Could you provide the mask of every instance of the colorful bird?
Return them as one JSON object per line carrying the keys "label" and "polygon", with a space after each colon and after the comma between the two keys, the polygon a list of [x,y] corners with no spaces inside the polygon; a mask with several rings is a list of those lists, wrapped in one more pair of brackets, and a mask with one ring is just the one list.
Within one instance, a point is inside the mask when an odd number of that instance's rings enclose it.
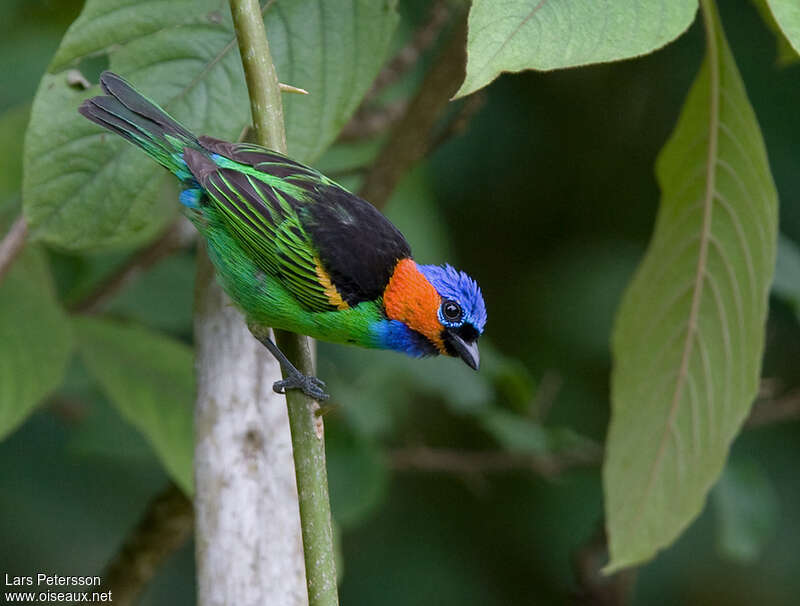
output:
{"label": "colorful bird", "polygon": [[252,332],[279,360],[286,378],[272,385],[277,392],[295,388],[318,400],[327,398],[322,380],[300,373],[269,338],[267,327],[281,328],[325,341],[396,351],[419,357],[439,354],[460,357],[470,368],[479,369],[478,341],[487,320],[482,294],[474,279],[450,266],[418,265],[412,260],[410,246],[397,228],[369,203],[345,190],[321,173],[272,150],[250,143],[231,143],[205,136],[196,137],[115,73],[105,71],[99,80],[105,95],[85,100],[78,110],[83,116],[135,144],[178,177],[184,189],[179,196],[185,213],[207,241],[208,252],[223,288],[243,311]]}

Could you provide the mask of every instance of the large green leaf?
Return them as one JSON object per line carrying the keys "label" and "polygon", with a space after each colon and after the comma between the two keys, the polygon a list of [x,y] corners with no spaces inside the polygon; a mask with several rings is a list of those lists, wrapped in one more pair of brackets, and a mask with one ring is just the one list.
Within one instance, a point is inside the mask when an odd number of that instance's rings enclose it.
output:
{"label": "large green leaf", "polygon": [[75,318],[74,323],[75,331],[86,367],[124,418],[144,434],[169,473],[188,494],[192,492],[193,414],[194,389],[193,355],[189,347],[139,326],[121,324],[105,320],[89,318]]}
{"label": "large green leaf", "polygon": [[612,415],[603,474],[611,560],[607,570],[616,570],[648,559],[674,539],[702,509],[708,491],[721,472],[729,448],[756,394],[761,368],[768,292],[775,262],[777,226],[777,198],[760,130],[714,8],[704,0],[703,10],[707,31],[707,56],[692,87],[675,131],[659,157],[656,168],[662,195],[655,231],[646,255],[624,297],[613,334]]}
{"label": "large green leaf", "polygon": [[0,440],[6,436],[22,422],[38,403],[61,383],[71,351],[72,343],[68,320],[56,300],[52,280],[43,253],[30,245],[17,259],[0,284]]}
{"label": "large green leaf", "polygon": [[[68,30],[36,95],[25,146],[25,178],[23,190],[26,215],[36,237],[59,246],[76,249],[136,243],[155,233],[177,205],[158,196],[165,172],[139,150],[98,128],[76,113],[79,102],[99,89],[79,90],[70,85],[70,69],[92,64],[85,62],[99,55],[107,57],[110,69],[119,72],[193,131],[234,140],[249,121],[249,103],[227,3],[220,0],[88,0],[81,15]],[[299,0],[289,3],[272,1],[265,13],[265,23],[280,79],[311,90],[310,96],[284,95],[289,150],[292,155],[306,161],[318,155],[335,137],[367,89],[383,61],[397,19],[393,2],[368,0]]]}
{"label": "large green leaf", "polygon": [[469,14],[466,77],[455,97],[469,94],[485,86],[503,72],[516,72],[528,69],[548,70],[623,59],[648,53],[667,44],[687,29],[697,9],[697,0],[623,0],[615,2],[594,2],[583,0],[474,0]]}
{"label": "large green leaf", "polygon": [[766,0],[767,3],[778,26],[795,52],[800,53],[800,4],[795,0]]}

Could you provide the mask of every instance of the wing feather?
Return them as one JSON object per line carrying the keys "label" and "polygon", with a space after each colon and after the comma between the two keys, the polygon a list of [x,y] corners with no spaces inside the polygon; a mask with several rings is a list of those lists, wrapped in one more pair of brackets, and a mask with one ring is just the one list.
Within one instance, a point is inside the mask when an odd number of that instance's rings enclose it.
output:
{"label": "wing feather", "polygon": [[209,200],[219,211],[232,233],[262,269],[277,277],[301,304],[311,311],[326,311],[354,306],[363,301],[378,299],[382,294],[398,261],[410,256],[410,247],[400,232],[372,205],[345,190],[317,171],[268,149],[249,143],[230,143],[201,136],[198,141],[211,153],[206,155],[191,149],[184,150],[184,159],[198,182],[208,193]]}
{"label": "wing feather", "polygon": [[261,269],[278,278],[298,301],[309,311],[329,311],[335,309],[317,275],[315,268],[316,251],[286,196],[255,177],[231,168],[220,168],[215,171],[208,173],[200,183],[207,191],[210,201],[220,213],[230,231]]}

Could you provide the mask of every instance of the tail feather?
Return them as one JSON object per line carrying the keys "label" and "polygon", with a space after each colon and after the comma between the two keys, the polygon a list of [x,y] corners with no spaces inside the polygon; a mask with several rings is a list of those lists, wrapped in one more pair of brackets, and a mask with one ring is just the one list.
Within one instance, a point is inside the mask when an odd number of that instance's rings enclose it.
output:
{"label": "tail feather", "polygon": [[197,143],[196,139],[192,133],[187,130],[157,105],[134,89],[129,83],[113,72],[106,71],[99,77],[102,90],[116,99],[133,112],[150,120],[162,128],[164,132]]}
{"label": "tail feather", "polygon": [[190,180],[192,176],[182,156],[184,148],[202,149],[196,137],[154,103],[139,93],[124,80],[112,72],[105,71],[101,76],[100,81],[101,87],[108,96],[99,96],[88,99],[77,110],[88,119],[119,135],[138,146],[182,180]]}

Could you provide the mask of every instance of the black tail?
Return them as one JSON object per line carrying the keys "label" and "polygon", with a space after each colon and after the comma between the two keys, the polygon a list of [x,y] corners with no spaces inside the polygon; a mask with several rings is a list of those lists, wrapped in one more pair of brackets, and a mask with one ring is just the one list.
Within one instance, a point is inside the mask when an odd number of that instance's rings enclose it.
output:
{"label": "black tail", "polygon": [[182,158],[184,148],[202,149],[195,136],[176,121],[157,105],[142,95],[121,77],[109,71],[104,71],[100,77],[101,88],[108,95],[95,97],[85,100],[78,110],[85,117],[109,130],[118,134],[141,148],[157,161],[179,177],[185,179],[191,176],[185,163]]}

